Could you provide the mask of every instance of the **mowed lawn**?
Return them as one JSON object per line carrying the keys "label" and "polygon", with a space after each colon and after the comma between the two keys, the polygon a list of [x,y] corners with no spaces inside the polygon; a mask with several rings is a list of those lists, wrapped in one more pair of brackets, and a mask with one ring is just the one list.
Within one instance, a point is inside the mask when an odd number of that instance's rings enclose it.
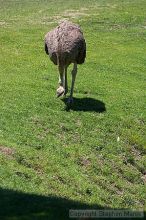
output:
{"label": "mowed lawn", "polygon": [[[19,0],[8,1],[0,0],[0,139],[0,219],[4,220],[55,219],[68,219],[68,209],[73,208],[98,208],[140,210],[145,209],[146,193],[145,183],[146,179],[146,54],[146,0],[140,0],[84,0],[43,0],[39,1]],[[60,20],[65,18],[79,24],[83,30],[87,45],[87,56],[85,64],[79,65],[74,94],[74,103],[70,110],[66,108],[66,99],[56,97],[56,91],[58,84],[58,69],[49,59],[44,50],[44,35],[50,30],[57,25]],[[68,72],[69,84],[71,80],[70,74],[71,67]]]}

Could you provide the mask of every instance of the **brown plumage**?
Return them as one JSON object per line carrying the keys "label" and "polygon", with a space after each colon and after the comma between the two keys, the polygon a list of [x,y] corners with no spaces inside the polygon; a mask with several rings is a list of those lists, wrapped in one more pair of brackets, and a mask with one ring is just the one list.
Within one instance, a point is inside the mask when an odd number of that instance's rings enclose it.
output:
{"label": "brown plumage", "polygon": [[77,64],[81,64],[84,63],[86,55],[86,45],[84,37],[82,32],[79,26],[68,21],[64,21],[57,27],[45,35],[45,50],[46,52],[49,56],[52,62],[56,65],[58,65],[59,73],[60,74],[59,81],[60,86],[57,90],[57,96],[66,95],[68,91],[67,80],[67,68],[72,62],[74,65],[72,72],[72,82],[70,95],[69,102],[72,102],[73,91],[75,79],[77,72]]}

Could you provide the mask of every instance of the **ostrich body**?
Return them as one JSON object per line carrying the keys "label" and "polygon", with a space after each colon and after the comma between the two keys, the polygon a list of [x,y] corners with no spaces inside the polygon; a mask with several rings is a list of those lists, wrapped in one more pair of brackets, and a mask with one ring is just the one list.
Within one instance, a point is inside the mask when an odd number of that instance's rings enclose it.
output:
{"label": "ostrich body", "polygon": [[81,64],[84,63],[86,55],[86,45],[85,40],[83,36],[83,34],[79,26],[72,23],[68,21],[64,21],[57,27],[45,35],[45,50],[46,52],[49,56],[52,62],[56,65],[58,65],[59,75],[59,87],[57,90],[57,95],[58,97],[64,95],[66,95],[68,91],[67,78],[67,69],[70,64],[73,63],[72,77],[72,81],[70,95],[69,102],[71,103],[73,100],[73,92],[75,80],[77,72],[77,64]]}

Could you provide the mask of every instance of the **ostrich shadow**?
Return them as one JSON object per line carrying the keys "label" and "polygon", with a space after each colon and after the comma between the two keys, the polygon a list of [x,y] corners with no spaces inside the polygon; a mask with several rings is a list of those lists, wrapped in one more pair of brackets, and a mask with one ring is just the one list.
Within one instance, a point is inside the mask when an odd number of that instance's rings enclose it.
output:
{"label": "ostrich shadow", "polygon": [[[87,203],[85,202],[77,201],[67,198],[65,198],[53,195],[39,195],[30,193],[26,193],[9,189],[4,189],[0,187],[0,219],[5,220],[12,219],[21,220],[19,219],[26,220],[33,220],[31,219],[40,220],[59,220],[80,219],[82,219],[78,217],[74,218],[70,216],[70,219],[69,217],[69,213],[73,214],[72,210],[77,210],[75,211],[84,210],[96,211],[101,210],[102,213],[105,210],[107,213],[107,210],[115,211],[117,209],[110,207],[106,206],[102,206],[96,203],[92,204]],[[126,217],[123,219],[132,220],[133,218],[133,217],[127,218]],[[93,218],[98,220],[101,219],[101,218],[97,217],[98,218]],[[102,220],[108,219],[103,217],[102,216]],[[145,212],[143,212],[143,219],[145,215]],[[135,219],[142,219],[142,217],[140,218],[134,218]],[[123,211],[126,210],[127,209],[123,209]],[[86,217],[87,220],[90,219]],[[128,212],[131,210],[127,210]],[[118,217],[115,219],[119,219]],[[119,209],[121,210],[120,206]]]}
{"label": "ostrich shadow", "polygon": [[106,111],[105,103],[99,100],[97,100],[93,98],[86,97],[84,98],[74,98],[73,100],[73,104],[69,105],[68,102],[68,98],[65,98],[61,99],[65,104],[65,110],[67,111],[71,110],[76,111],[93,112],[96,112],[101,113]]}
{"label": "ostrich shadow", "polygon": [[[99,210],[101,209],[105,209],[105,207],[103,207],[97,204],[93,204],[91,205],[87,203],[76,201],[66,198],[50,195],[45,196],[41,195],[32,194],[16,191],[9,189],[4,189],[0,187],[0,219],[7,220],[5,219],[28,220],[33,220],[31,219],[40,220],[58,220],[56,219],[63,220],[69,220],[69,213],[71,209],[77,210],[84,209],[82,210],[89,209],[95,209]],[[73,218],[76,219],[80,219],[78,218]]]}
{"label": "ostrich shadow", "polygon": [[102,209],[102,206],[101,206],[97,204],[89,205],[89,204],[76,201],[51,195],[45,196],[33,194],[24,193],[24,192],[15,191],[10,189],[6,189],[0,188],[0,219],[6,220],[7,219],[17,219],[33,220],[31,219],[40,220],[58,220],[56,219],[62,220],[66,220],[70,219],[69,216],[69,210],[76,209],[96,209]]}

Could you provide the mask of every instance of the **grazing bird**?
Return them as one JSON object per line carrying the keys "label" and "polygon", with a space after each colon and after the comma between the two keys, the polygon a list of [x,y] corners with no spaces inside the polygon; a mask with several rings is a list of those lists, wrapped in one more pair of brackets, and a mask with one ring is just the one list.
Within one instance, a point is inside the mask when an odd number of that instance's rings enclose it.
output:
{"label": "grazing bird", "polygon": [[54,29],[46,34],[45,37],[45,50],[46,52],[49,56],[52,62],[56,65],[58,65],[59,75],[59,87],[57,90],[57,97],[61,96],[66,95],[68,91],[67,76],[67,69],[70,64],[73,63],[72,78],[72,82],[71,87],[70,96],[68,100],[68,104],[73,102],[73,92],[75,80],[77,72],[77,64],[81,64],[84,63],[86,55],[86,43],[82,32],[79,26],[68,21],[63,21],[61,24]]}

